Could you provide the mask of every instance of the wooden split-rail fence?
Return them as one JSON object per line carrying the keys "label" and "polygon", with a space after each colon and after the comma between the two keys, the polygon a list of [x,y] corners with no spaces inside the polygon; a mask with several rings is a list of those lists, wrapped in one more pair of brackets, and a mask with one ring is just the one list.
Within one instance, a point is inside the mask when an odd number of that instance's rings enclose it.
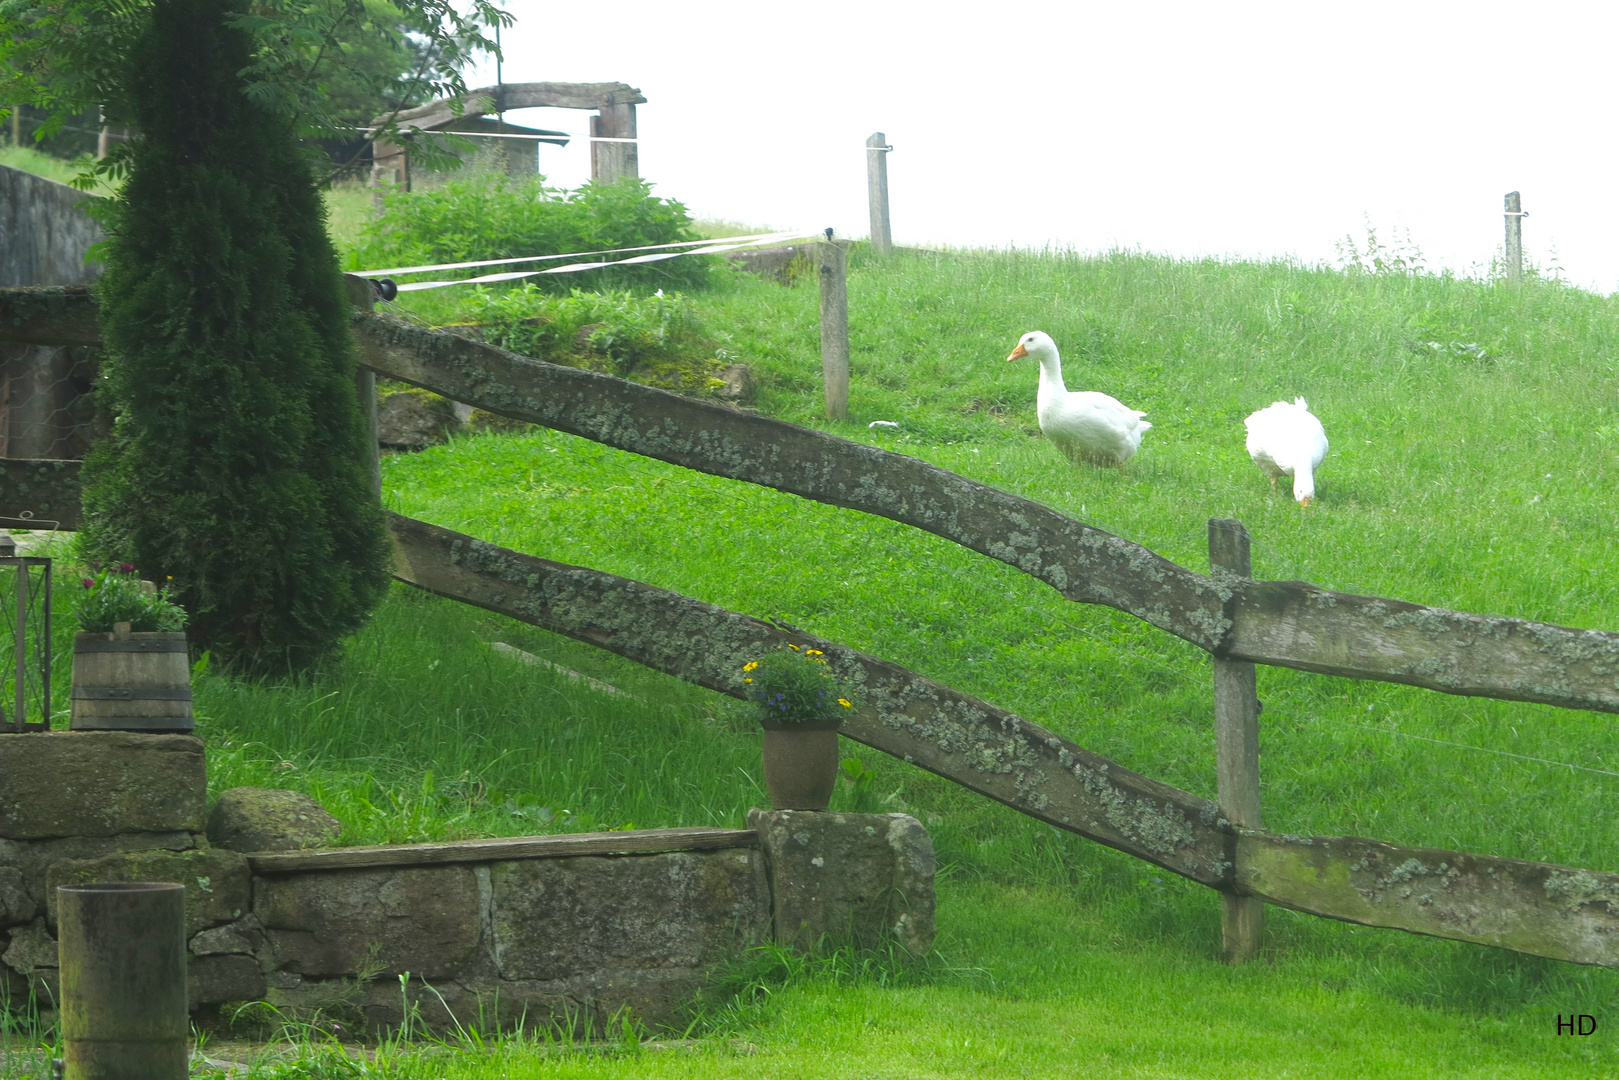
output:
{"label": "wooden split-rail fence", "polygon": [[[1619,713],[1619,634],[1445,610],[1392,599],[1337,593],[1299,581],[1256,581],[1249,577],[1246,534],[1236,522],[1211,522],[1211,574],[1203,575],[1041,505],[902,455],[584,370],[561,367],[361,309],[353,321],[363,368],[489,410],[671,463],[907,523],[1021,569],[1073,600],[1122,610],[1209,652],[1214,668],[1220,798],[1213,802],[1141,775],[1005,710],[876,657],[639,582],[514,551],[420,521],[391,515],[397,577],[420,588],[586,641],[663,672],[739,698],[741,663],[780,642],[816,647],[862,694],[842,733],[1055,826],[1118,849],[1224,893],[1226,950],[1236,960],[1253,953],[1264,902],[1365,925],[1395,928],[1580,963],[1619,967],[1619,874],[1351,837],[1289,835],[1260,827],[1254,664],[1419,686],[1446,693]],[[0,339],[49,344],[98,343],[93,303],[84,288],[0,289]],[[72,526],[78,518],[77,462],[5,461],[0,476],[0,516],[25,511]]]}

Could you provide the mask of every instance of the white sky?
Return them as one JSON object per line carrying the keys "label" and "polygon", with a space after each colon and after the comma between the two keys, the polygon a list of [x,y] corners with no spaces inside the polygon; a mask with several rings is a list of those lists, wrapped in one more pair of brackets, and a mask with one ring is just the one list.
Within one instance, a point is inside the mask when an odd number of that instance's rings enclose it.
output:
{"label": "white sky", "polygon": [[[1367,218],[1385,239],[1405,229],[1432,266],[1479,271],[1502,247],[1504,192],[1523,192],[1525,248],[1532,262],[1560,264],[1568,281],[1606,293],[1619,289],[1619,198],[1613,189],[1619,5],[1563,2],[1511,5],[1484,2],[1228,3],[900,3],[619,0],[610,6],[507,0],[518,24],[503,33],[505,81],[621,81],[639,87],[650,102],[638,107],[641,172],[662,196],[683,200],[695,215],[784,228],[832,227],[849,236],[867,235],[864,139],[875,130],[887,134],[894,241],[905,245],[1125,247],[1175,255],[1291,256],[1330,263],[1344,234],[1363,238]],[[588,152],[582,139],[567,149],[541,148],[541,170],[566,187],[588,179]],[[589,112],[528,109],[507,115],[514,122],[585,133]],[[469,86],[494,83],[493,61],[468,74]]]}

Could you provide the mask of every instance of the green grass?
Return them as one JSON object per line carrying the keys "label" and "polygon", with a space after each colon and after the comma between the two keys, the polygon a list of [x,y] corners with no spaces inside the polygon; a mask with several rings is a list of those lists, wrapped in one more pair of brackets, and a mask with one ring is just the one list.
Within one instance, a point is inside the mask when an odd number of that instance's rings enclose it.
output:
{"label": "green grass", "polygon": [[[1209,517],[1240,517],[1255,536],[1255,573],[1468,610],[1619,630],[1619,591],[1611,572],[1619,460],[1614,351],[1619,325],[1615,301],[1533,280],[1521,288],[1436,277],[1349,275],[1295,266],[995,252],[901,255],[877,264],[857,248],[849,284],[854,361],[850,424],[820,421],[816,294],[739,276],[698,297],[700,313],[761,380],[760,411],[908,453],[1083,518],[1201,571]],[[733,1014],[691,1049],[563,1056],[510,1043],[492,1052],[398,1060],[399,1076],[735,1075],[1328,1076],[1442,1076],[1580,1076],[1612,1072],[1619,977],[1604,971],[1270,910],[1266,955],[1249,969],[1218,962],[1218,899],[1206,889],[1015,814],[904,764],[849,744],[875,780],[840,788],[835,807],[910,811],[926,821],[941,853],[940,970],[907,983],[800,977]],[[891,523],[659,464],[553,432],[475,437],[384,463],[385,498],[393,509],[542,556],[617,572],[755,615],[772,615],[995,701],[1146,774],[1208,797],[1215,790],[1208,660],[1201,652],[1118,612],[1074,605],[1008,567]],[[349,843],[631,826],[735,824],[760,801],[756,737],[737,704],[565,639],[399,587],[339,661],[298,686],[199,680],[200,729],[210,741],[210,788],[266,783],[315,793],[345,824]],[[1619,739],[1608,717],[1262,668],[1263,788],[1267,826],[1285,832],[1359,835],[1605,869],[1619,868],[1619,840],[1601,826],[1619,807]],[[1100,388],[1152,414],[1142,454],[1122,471],[1074,470],[1036,434],[1033,367],[1003,362],[1020,333],[1038,327],[1058,340],[1070,388]],[[1256,407],[1304,394],[1334,442],[1308,513],[1267,485],[1243,452],[1241,418]],[[488,649],[499,640],[622,688],[640,701],[608,697]],[[1553,1017],[1583,1011],[1603,1019],[1593,1038],[1556,1037]],[[454,318],[453,289],[408,296],[428,318]]]}

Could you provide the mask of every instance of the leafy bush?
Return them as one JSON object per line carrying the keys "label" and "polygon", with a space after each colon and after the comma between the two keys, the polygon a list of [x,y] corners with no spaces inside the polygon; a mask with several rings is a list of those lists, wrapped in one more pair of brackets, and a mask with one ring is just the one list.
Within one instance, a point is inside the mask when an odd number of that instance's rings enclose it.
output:
{"label": "leafy bush", "polygon": [[[489,173],[447,183],[440,189],[387,195],[383,217],[365,228],[365,238],[355,254],[356,269],[445,263],[650,246],[699,239],[688,231],[692,221],[682,203],[653,196],[648,181],[629,177],[610,184],[589,183],[574,192],[546,187],[543,176],[519,183],[502,174]],[[691,289],[704,285],[718,261],[713,256],[692,256],[649,263],[528,279],[532,287],[560,295],[577,288]]]}
{"label": "leafy bush", "polygon": [[479,288],[461,309],[462,315],[480,324],[485,341],[522,354],[565,365],[606,372],[675,391],[696,393],[722,386],[717,375],[732,358],[716,341],[697,315],[690,300],[678,293],[639,298],[627,291],[592,293],[575,290],[565,297],[550,296],[529,283],[520,288],[498,292]]}

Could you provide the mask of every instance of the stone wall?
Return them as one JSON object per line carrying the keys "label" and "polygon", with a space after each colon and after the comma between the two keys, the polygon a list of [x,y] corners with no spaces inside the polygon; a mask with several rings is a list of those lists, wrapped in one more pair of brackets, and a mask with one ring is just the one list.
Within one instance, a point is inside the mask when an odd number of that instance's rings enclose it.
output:
{"label": "stone wall", "polygon": [[[0,457],[72,459],[83,458],[94,432],[94,349],[83,346],[30,345],[0,342]],[[85,255],[90,245],[105,238],[100,226],[78,207],[92,195],[21,170],[0,165],[0,286],[69,285],[93,282],[100,272],[100,264],[86,264]]]}
{"label": "stone wall", "polygon": [[[653,1026],[671,1022],[713,971],[767,940],[812,950],[846,942],[869,947],[892,941],[917,954],[930,948],[933,930],[933,857],[926,831],[909,816],[752,811],[749,829],[689,828],[493,839],[431,844],[239,852],[208,841],[286,835],[288,848],[327,839],[317,823],[301,833],[249,828],[240,819],[244,807],[278,802],[248,788],[225,793],[205,832],[203,746],[195,737],[107,732],[0,735],[0,990],[50,1003],[56,996],[55,888],[94,881],[175,881],[185,884],[192,1007],[263,1000],[288,1013],[376,1028],[398,1025],[411,1007],[434,1029],[472,1022],[601,1032],[626,1015]],[[232,827],[217,827],[228,806]]]}
{"label": "stone wall", "polygon": [[0,286],[80,284],[92,281],[99,275],[99,266],[86,264],[83,258],[90,245],[103,239],[103,230],[78,207],[80,203],[95,197],[71,187],[18,169],[0,166],[0,235],[7,239],[0,247]]}

